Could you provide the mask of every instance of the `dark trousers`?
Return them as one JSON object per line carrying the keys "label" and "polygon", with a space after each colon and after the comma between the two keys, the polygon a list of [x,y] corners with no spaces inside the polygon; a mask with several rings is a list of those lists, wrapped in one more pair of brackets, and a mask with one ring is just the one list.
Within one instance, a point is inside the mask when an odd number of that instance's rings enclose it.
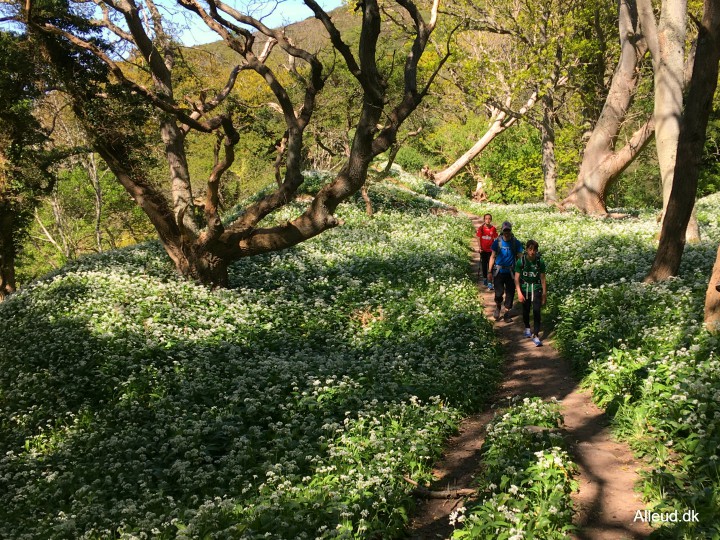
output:
{"label": "dark trousers", "polygon": [[482,275],[485,280],[489,279],[488,278],[488,272],[489,262],[492,252],[481,251],[481,263]]}
{"label": "dark trousers", "polygon": [[525,300],[523,303],[523,320],[526,328],[530,328],[530,312],[532,306],[534,328],[533,332],[536,336],[540,331],[541,319],[542,295],[542,291],[536,291],[533,293],[529,293],[529,296],[525,296]]}
{"label": "dark trousers", "polygon": [[509,272],[501,273],[503,272],[498,272],[494,277],[495,304],[500,307],[503,302],[503,295],[505,298],[504,304],[507,309],[511,309],[513,305],[515,293],[515,286],[514,275]]}

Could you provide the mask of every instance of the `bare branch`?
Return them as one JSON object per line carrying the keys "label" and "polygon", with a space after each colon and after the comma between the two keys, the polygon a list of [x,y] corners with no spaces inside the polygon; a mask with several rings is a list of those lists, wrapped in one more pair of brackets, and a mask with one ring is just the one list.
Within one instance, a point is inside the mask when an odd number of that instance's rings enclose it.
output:
{"label": "bare branch", "polygon": [[47,32],[64,37],[66,39],[76,46],[94,54],[107,65],[114,77],[120,81],[123,85],[128,87],[144,97],[149,101],[162,110],[174,115],[182,122],[199,131],[210,133],[219,127],[220,120],[216,118],[206,122],[200,122],[188,115],[185,111],[161,98],[145,87],[127,78],[120,67],[103,51],[94,45],[46,22],[42,27]]}
{"label": "bare branch", "polygon": [[228,170],[234,161],[235,156],[234,149],[239,140],[239,135],[229,118],[224,118],[222,124],[225,135],[222,141],[224,149],[224,158],[221,162],[216,159],[216,163],[207,183],[207,188],[205,206],[205,216],[207,224],[207,230],[200,235],[198,242],[198,247],[202,249],[210,242],[216,239],[224,232],[224,227],[218,213],[219,203],[219,180],[223,173]]}
{"label": "bare branch", "polygon": [[120,38],[128,41],[132,41],[132,35],[112,22],[107,4],[101,0],[93,0],[95,4],[99,7],[103,15],[102,20],[93,19],[90,21],[93,26],[99,27],[103,27],[109,30]]}
{"label": "bare branch", "polygon": [[337,28],[328,15],[319,5],[315,0],[304,0],[306,5],[312,10],[316,18],[322,22],[329,35],[334,48],[339,52],[344,59],[350,72],[360,81],[362,77],[360,68],[348,45],[343,40]]}
{"label": "bare branch", "polygon": [[[241,66],[235,66],[231,72],[228,80],[224,88],[211,100],[206,102],[201,98],[200,103],[193,103],[194,112],[189,115],[194,120],[198,120],[204,115],[214,109],[226,99],[234,87],[238,75],[241,70]],[[191,126],[184,123],[181,129],[184,133],[188,132]]]}

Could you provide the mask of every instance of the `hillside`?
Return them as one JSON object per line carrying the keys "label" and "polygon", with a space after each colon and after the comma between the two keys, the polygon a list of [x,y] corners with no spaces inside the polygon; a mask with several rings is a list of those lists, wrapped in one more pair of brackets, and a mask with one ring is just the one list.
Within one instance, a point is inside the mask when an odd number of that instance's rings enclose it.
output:
{"label": "hillside", "polygon": [[[314,17],[308,17],[307,19],[287,25],[284,29],[287,34],[294,42],[312,52],[316,52],[329,45],[329,36],[322,23]],[[350,10],[346,7],[341,6],[329,12],[331,19],[342,35],[359,35],[361,19],[358,13]],[[228,66],[234,65],[237,60],[236,54],[227,48],[222,41],[215,42],[194,47],[199,50],[209,52],[225,61]],[[260,51],[264,45],[264,36],[260,36],[256,44],[256,50]]]}

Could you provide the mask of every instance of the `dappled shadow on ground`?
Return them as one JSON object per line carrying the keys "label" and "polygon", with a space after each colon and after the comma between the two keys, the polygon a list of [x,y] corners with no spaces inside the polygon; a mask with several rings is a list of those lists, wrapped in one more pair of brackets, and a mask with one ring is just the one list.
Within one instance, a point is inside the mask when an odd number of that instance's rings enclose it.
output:
{"label": "dappled shadow on ground", "polygon": [[[0,452],[14,454],[3,463],[4,478],[27,478],[22,485],[2,481],[0,498],[9,503],[22,492],[25,499],[21,513],[17,504],[0,504],[0,522],[14,524],[17,529],[56,524],[61,514],[77,516],[65,526],[70,536],[82,536],[90,526],[114,532],[122,521],[133,528],[133,508],[142,507],[144,513],[164,516],[169,505],[177,517],[216,497],[242,497],[245,490],[252,494],[276,464],[291,460],[293,478],[312,474],[317,463],[312,456],[322,454],[345,420],[355,418],[372,403],[379,413],[415,395],[424,400],[436,395],[469,411],[486,400],[487,394],[467,391],[484,381],[490,386],[500,373],[492,363],[468,356],[468,341],[483,329],[474,307],[443,305],[442,314],[433,313],[434,305],[416,305],[413,288],[426,286],[438,267],[456,263],[452,254],[424,253],[402,257],[356,255],[341,262],[359,268],[355,284],[342,293],[367,299],[367,313],[345,313],[336,306],[335,290],[327,286],[340,272],[330,269],[309,287],[320,302],[300,315],[291,304],[293,287],[277,292],[294,277],[283,272],[264,281],[265,290],[275,290],[277,303],[287,302],[283,328],[260,313],[236,332],[190,340],[156,331],[160,325],[173,326],[187,306],[180,297],[172,300],[174,312],[147,312],[127,326],[98,332],[94,317],[122,316],[141,300],[129,294],[106,304],[86,285],[62,281],[12,312],[21,314],[4,332],[0,359],[3,412]],[[378,288],[404,299],[404,312],[397,312],[366,295]],[[467,337],[452,343],[442,341],[451,328],[468,327]],[[96,302],[103,306],[91,315],[77,316],[74,306]],[[324,506],[324,494],[315,499],[291,502],[304,507]],[[272,524],[276,515],[258,510],[254,520]],[[7,314],[26,298],[18,297],[2,305]],[[402,268],[406,278],[401,284],[391,280]],[[222,313],[205,313],[225,325]],[[318,272],[310,264],[305,272]]]}
{"label": "dappled shadow on ground", "polygon": [[[620,538],[645,538],[651,530],[645,524],[633,522],[635,511],[645,507],[633,489],[638,477],[636,471],[639,466],[628,447],[615,441],[609,432],[607,416],[592,403],[588,395],[581,391],[569,365],[547,341],[543,347],[536,347],[522,335],[523,327],[521,314],[516,305],[512,322],[499,321],[495,325],[496,333],[502,344],[504,357],[503,380],[493,400],[498,407],[512,397],[540,397],[544,399],[555,398],[563,404],[564,433],[580,472],[580,491],[574,498],[576,513],[575,525],[579,527],[575,537],[581,540],[616,540]],[[482,461],[480,450],[485,434],[484,430],[492,415],[491,410],[471,418],[463,425],[461,435],[451,439],[442,459],[436,467],[433,489],[443,489],[448,485],[460,488],[472,487],[474,475],[481,474]],[[420,502],[408,535],[412,540],[434,540],[450,537],[453,529],[447,516],[462,503],[460,499],[443,501],[429,500]],[[487,317],[491,317],[494,306],[494,294],[479,286]],[[474,253],[473,276],[477,276],[478,253]]]}

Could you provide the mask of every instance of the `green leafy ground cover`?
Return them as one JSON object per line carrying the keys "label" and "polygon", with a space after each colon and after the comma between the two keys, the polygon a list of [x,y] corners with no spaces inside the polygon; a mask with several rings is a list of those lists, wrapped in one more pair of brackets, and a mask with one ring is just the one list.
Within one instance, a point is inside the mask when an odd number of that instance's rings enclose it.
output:
{"label": "green leafy ground cover", "polygon": [[[392,537],[401,534],[411,502],[403,475],[424,481],[443,441],[462,415],[485,402],[500,374],[492,335],[467,276],[467,239],[472,232],[464,218],[431,214],[433,202],[396,189],[372,185],[375,218],[366,218],[359,200],[341,209],[346,225],[287,252],[243,261],[232,267],[232,289],[212,292],[175,278],[162,251],[152,244],[83,259],[28,287],[0,305],[0,538]],[[659,536],[692,538],[717,537],[720,512],[718,457],[720,422],[717,341],[701,329],[702,301],[720,232],[718,195],[703,199],[698,209],[705,241],[687,249],[679,279],[651,286],[640,283],[651,262],[657,228],[653,214],[641,213],[626,221],[600,221],[569,213],[557,213],[542,205],[476,206],[414,180],[416,188],[479,214],[491,209],[497,222],[512,219],[519,239],[537,238],[549,268],[550,301],[547,320],[556,327],[556,341],[615,419],[617,430],[651,461],[644,483],[645,495],[657,511],[697,509],[701,522],[665,525]]]}
{"label": "green leafy ground cover", "polygon": [[720,237],[720,193],[701,199],[697,207],[703,242],[686,246],[679,277],[660,284],[642,284],[654,256],[659,229],[655,211],[632,212],[635,216],[624,220],[598,220],[571,212],[559,213],[541,204],[509,206],[477,205],[443,194],[442,199],[477,214],[492,211],[496,224],[508,219],[515,224],[515,235],[522,240],[535,238],[548,265],[549,298],[546,318],[555,330],[554,342],[583,378],[583,384],[592,390],[595,400],[613,416],[615,429],[648,463],[641,490],[651,509],[662,512],[697,510],[700,522],[658,523],[656,535],[662,538],[720,538],[720,384],[719,339],[708,334],[702,326],[704,297]]}
{"label": "green leafy ground cover", "polygon": [[232,268],[232,289],[212,291],[175,278],[162,251],[154,243],[87,258],[21,290],[0,307],[0,538],[261,538],[392,537],[402,534],[412,500],[404,476],[425,482],[443,442],[465,412],[479,409],[499,380],[499,360],[492,333],[467,274],[467,240],[472,231],[467,220],[429,213],[434,203],[391,188],[374,192],[375,218],[366,218],[361,200],[341,208],[346,225],[286,252],[242,261]]}
{"label": "green leafy ground cover", "polygon": [[544,402],[538,398],[514,399],[507,408],[498,413],[488,427],[486,440],[483,444],[483,469],[479,479],[480,497],[467,507],[462,507],[451,515],[451,523],[456,525],[452,539],[475,539],[520,540],[524,538],[551,539],[564,539],[573,530],[571,493],[577,489],[577,482],[572,479],[578,469],[568,455],[563,438],[557,429],[563,423],[559,405],[556,401]]}

